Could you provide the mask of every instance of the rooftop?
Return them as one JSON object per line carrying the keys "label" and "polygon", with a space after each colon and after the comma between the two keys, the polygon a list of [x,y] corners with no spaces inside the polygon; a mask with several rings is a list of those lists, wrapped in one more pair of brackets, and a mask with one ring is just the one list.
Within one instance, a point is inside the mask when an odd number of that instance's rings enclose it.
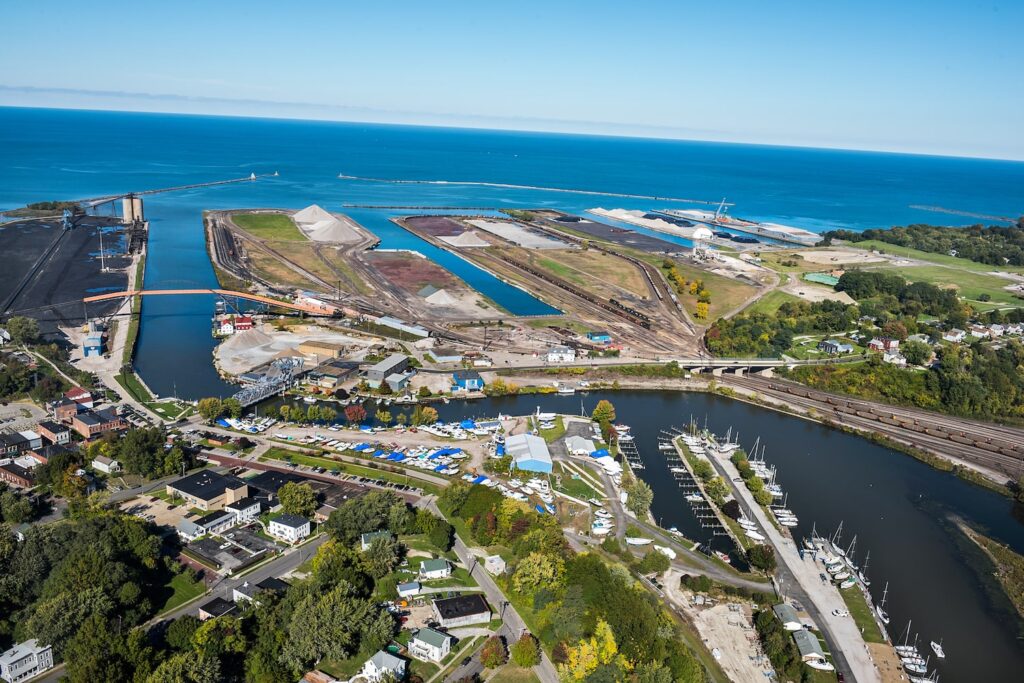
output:
{"label": "rooftop", "polygon": [[474,593],[455,597],[437,600],[433,603],[441,619],[452,619],[485,613],[490,613],[490,609],[482,595]]}
{"label": "rooftop", "polygon": [[300,516],[287,513],[283,513],[270,519],[271,522],[294,529],[298,529],[310,523],[309,520]]}
{"label": "rooftop", "polygon": [[200,606],[199,610],[215,617],[223,616],[236,610],[236,604],[219,597],[217,597]]}
{"label": "rooftop", "polygon": [[289,472],[282,472],[270,470],[261,473],[244,481],[247,485],[268,493],[275,494],[285,484],[291,482],[300,482],[304,479],[295,473]]}
{"label": "rooftop", "polygon": [[170,484],[171,488],[181,492],[187,496],[201,500],[211,500],[220,496],[228,489],[236,489],[245,485],[245,482],[231,475],[224,475],[208,470],[204,470],[189,475]]}
{"label": "rooftop", "polygon": [[425,643],[433,647],[441,648],[445,642],[452,637],[447,634],[428,627],[420,628],[413,637],[414,639]]}

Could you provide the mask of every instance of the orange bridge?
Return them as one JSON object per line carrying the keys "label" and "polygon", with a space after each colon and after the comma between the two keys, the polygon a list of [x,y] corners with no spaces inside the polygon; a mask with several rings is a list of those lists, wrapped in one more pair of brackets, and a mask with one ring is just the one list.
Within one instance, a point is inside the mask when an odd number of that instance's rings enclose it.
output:
{"label": "orange bridge", "polygon": [[264,296],[243,292],[219,289],[175,289],[173,290],[143,290],[112,292],[86,297],[82,301],[86,303],[111,300],[137,296],[192,295],[209,295],[230,296],[315,315],[331,315],[340,310],[332,307],[317,306],[312,304],[287,302]]}

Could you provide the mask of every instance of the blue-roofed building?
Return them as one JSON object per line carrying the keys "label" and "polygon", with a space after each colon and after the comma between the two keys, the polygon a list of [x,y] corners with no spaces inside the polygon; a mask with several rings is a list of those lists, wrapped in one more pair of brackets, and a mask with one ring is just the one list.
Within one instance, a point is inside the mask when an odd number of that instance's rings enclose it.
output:
{"label": "blue-roofed building", "polygon": [[104,345],[102,335],[92,335],[85,338],[83,342],[83,354],[85,357],[94,356],[102,356],[104,351]]}
{"label": "blue-roofed building", "polygon": [[461,390],[472,391],[482,390],[484,386],[484,382],[481,376],[478,372],[470,370],[460,370],[453,373],[453,380],[454,386]]}
{"label": "blue-roofed building", "polygon": [[595,343],[604,344],[611,343],[612,339],[611,335],[607,332],[603,331],[593,331],[587,333],[587,339]]}

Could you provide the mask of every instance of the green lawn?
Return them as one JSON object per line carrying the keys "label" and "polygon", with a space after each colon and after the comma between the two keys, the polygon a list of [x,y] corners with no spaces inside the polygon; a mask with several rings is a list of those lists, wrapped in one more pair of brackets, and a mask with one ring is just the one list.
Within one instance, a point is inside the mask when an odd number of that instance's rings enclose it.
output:
{"label": "green lawn", "polygon": [[416,478],[416,472],[410,471],[406,474],[352,464],[318,456],[309,456],[297,451],[282,448],[272,447],[264,456],[260,457],[261,461],[270,460],[288,461],[305,466],[321,466],[326,468],[330,471],[335,470],[354,475],[397,483],[412,485],[421,488],[424,492],[436,495],[440,492],[440,487],[433,483]]}
{"label": "green lawn", "polygon": [[786,292],[779,290],[775,290],[768,293],[742,312],[747,313],[758,313],[773,314],[780,308],[782,304],[789,302],[794,303],[800,301],[799,298]]}
{"label": "green lawn", "polygon": [[555,489],[575,498],[585,500],[593,497],[600,498],[604,497],[603,493],[597,491],[576,474],[569,470],[558,465],[561,473],[556,476],[552,475],[552,485]]}
{"label": "green lawn", "polygon": [[184,574],[176,574],[165,587],[174,590],[172,594],[164,604],[158,611],[161,614],[172,610],[205,593],[206,588],[202,581],[191,581],[188,576]]}
{"label": "green lawn", "polygon": [[258,238],[269,240],[306,241],[307,239],[299,230],[290,216],[274,213],[239,213],[231,215],[231,219],[236,225]]}
{"label": "green lawn", "polygon": [[912,258],[958,269],[986,273],[997,270],[1020,273],[1024,272],[1024,267],[1016,266],[1008,266],[1000,267],[979,263],[965,259],[944,254],[932,253],[890,244],[875,239],[854,243],[847,245],[854,248],[869,250],[876,250],[882,253]]}
{"label": "green lawn", "polygon": [[[681,261],[673,260],[679,274],[688,280],[701,280],[710,295],[709,315],[706,322],[711,322],[745,302],[757,292],[757,288],[750,283],[722,276]],[[688,293],[677,294],[680,302],[690,315],[695,315],[698,298]],[[647,254],[645,260],[659,268],[662,274],[666,273],[661,267],[665,259]],[[669,287],[674,287],[670,281]]]}
{"label": "green lawn", "polygon": [[856,586],[840,591],[851,615],[858,627],[862,632],[866,642],[880,643],[885,642],[872,613],[871,609],[859,588]]}
{"label": "green lawn", "polygon": [[991,302],[1024,307],[1024,302],[1003,288],[1012,281],[992,275],[936,265],[893,268],[893,272],[904,277],[911,282],[926,282],[941,286],[955,286],[959,295],[969,300],[976,301],[981,294],[988,294],[991,298]]}
{"label": "green lawn", "polygon": [[115,376],[116,381],[127,391],[132,398],[144,404],[149,404],[153,402],[153,397],[133,372],[131,373],[122,373]]}
{"label": "green lawn", "polygon": [[487,679],[490,683],[539,683],[539,680],[532,669],[524,669],[512,663],[509,663],[497,671],[491,678]]}
{"label": "green lawn", "polygon": [[543,429],[539,430],[540,436],[548,443],[556,441],[564,436],[565,432],[565,427],[563,419],[561,416],[557,416],[554,422],[555,426],[552,428],[547,430]]}

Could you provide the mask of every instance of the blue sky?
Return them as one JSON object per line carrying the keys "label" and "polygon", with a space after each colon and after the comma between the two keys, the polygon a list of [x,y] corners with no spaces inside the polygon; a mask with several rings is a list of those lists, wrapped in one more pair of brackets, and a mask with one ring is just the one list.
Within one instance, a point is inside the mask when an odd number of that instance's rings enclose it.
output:
{"label": "blue sky", "polygon": [[591,1],[445,2],[248,1],[148,3],[99,1],[90,3],[55,1],[4,3],[0,16],[7,30],[0,44],[0,105],[117,109],[388,122],[667,137],[1024,159],[1024,52],[1019,48],[1024,2],[954,2],[915,0],[892,2],[615,2]]}

